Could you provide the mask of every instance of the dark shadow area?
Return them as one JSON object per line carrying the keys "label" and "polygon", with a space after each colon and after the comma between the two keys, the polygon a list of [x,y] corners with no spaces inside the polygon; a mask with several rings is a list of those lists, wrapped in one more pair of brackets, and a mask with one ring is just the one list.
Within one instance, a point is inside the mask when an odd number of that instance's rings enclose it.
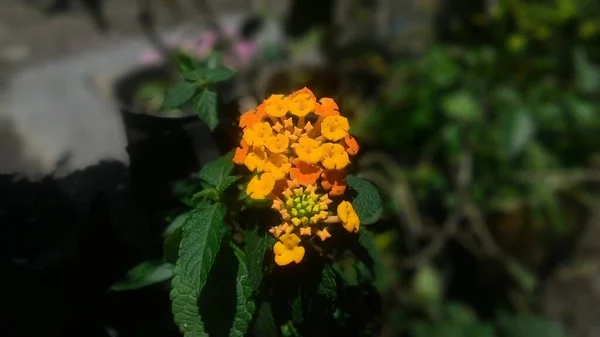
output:
{"label": "dark shadow area", "polygon": [[134,293],[108,293],[108,288],[134,265],[148,258],[155,258],[161,254],[161,235],[164,223],[151,221],[145,206],[135,199],[129,180],[130,170],[121,163],[104,162],[59,179],[46,178],[38,182],[19,179],[12,175],[0,175],[0,221],[3,230],[0,236],[1,272],[6,283],[2,290],[3,304],[10,309],[0,325],[7,331],[2,336],[109,336],[108,331],[113,330],[121,336],[164,336],[177,335],[171,319],[168,292],[155,287]]}

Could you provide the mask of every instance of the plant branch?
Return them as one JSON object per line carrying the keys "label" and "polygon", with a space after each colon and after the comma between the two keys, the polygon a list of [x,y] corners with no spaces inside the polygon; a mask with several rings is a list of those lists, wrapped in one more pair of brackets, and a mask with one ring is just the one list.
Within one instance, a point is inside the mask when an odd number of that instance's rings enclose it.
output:
{"label": "plant branch", "polygon": [[410,257],[399,260],[399,265],[403,268],[413,268],[425,263],[429,260],[434,257],[443,249],[448,238],[452,237],[457,232],[461,214],[456,211],[448,217],[445,222],[441,231],[435,234],[430,243],[418,253]]}
{"label": "plant branch", "polygon": [[[424,228],[422,217],[418,210],[417,201],[413,194],[409,184],[402,169],[390,156],[380,152],[376,152],[365,155],[359,164],[363,167],[371,166],[377,163],[381,165],[383,169],[395,183],[391,186],[384,176],[373,181],[378,184],[380,188],[388,190],[388,194],[400,205],[397,215],[407,226],[412,235],[419,236],[423,234]],[[369,174],[369,177],[376,177],[376,174]],[[362,175],[368,174],[369,171]]]}

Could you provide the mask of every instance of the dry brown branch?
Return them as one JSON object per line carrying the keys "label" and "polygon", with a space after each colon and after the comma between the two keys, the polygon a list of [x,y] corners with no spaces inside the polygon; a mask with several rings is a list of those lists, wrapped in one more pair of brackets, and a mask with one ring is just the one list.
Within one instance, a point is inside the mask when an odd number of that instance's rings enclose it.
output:
{"label": "dry brown branch", "polygon": [[[362,175],[366,178],[375,178],[374,182],[381,188],[388,191],[388,193],[394,200],[398,202],[398,217],[404,220],[400,222],[406,224],[411,235],[418,236],[422,236],[424,227],[422,217],[418,209],[417,203],[408,182],[402,169],[390,156],[380,152],[376,152],[365,155],[359,164],[363,167],[371,167],[376,164],[380,164],[391,180],[386,180],[369,173],[374,171],[367,171]],[[393,180],[393,184],[388,183]]]}
{"label": "dry brown branch", "polygon": [[414,255],[400,260],[399,263],[400,267],[405,268],[414,268],[428,261],[436,256],[444,247],[447,239],[455,235],[458,229],[458,226],[461,216],[460,212],[455,212],[448,217],[441,230],[433,236],[432,241],[423,249]]}
{"label": "dry brown branch", "polygon": [[529,184],[547,184],[555,186],[573,185],[586,182],[593,182],[597,183],[600,182],[600,170],[587,169],[585,170],[581,170],[559,171],[555,170],[551,171],[527,172],[518,172],[514,175],[514,179],[518,182]]}

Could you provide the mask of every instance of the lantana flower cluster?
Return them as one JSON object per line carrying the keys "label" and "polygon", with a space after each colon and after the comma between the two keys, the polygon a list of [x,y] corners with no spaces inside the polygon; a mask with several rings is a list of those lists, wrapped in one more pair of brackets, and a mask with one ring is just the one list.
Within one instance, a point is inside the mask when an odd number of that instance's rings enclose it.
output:
{"label": "lantana flower cluster", "polygon": [[359,218],[351,203],[343,198],[346,190],[345,176],[347,167],[359,149],[357,142],[349,133],[350,129],[347,118],[340,115],[338,106],[333,99],[325,97],[318,100],[309,89],[304,88],[287,96],[280,94],[271,95],[256,108],[246,112],[241,116],[239,124],[243,131],[242,138],[233,158],[235,164],[242,165],[255,174],[247,186],[246,193],[251,199],[258,200],[271,199],[273,208],[281,215],[281,223],[270,228],[270,233],[278,239],[273,248],[276,264],[281,266],[301,262],[305,254],[302,242],[318,237],[322,242],[331,237],[333,226],[339,226],[352,233],[357,232],[360,226]]}

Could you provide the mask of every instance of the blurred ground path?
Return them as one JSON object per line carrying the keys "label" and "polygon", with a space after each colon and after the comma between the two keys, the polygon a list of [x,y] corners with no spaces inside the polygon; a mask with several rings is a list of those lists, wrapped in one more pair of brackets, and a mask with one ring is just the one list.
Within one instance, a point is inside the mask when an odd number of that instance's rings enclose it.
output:
{"label": "blurred ground path", "polygon": [[[115,159],[126,162],[125,140],[118,110],[108,98],[97,85],[110,74],[118,74],[136,65],[139,53],[149,47],[138,26],[136,0],[105,0],[105,13],[111,29],[106,35],[98,32],[89,16],[76,0],[70,12],[50,17],[44,16],[39,8],[30,4],[37,1],[12,0],[2,0],[0,6],[0,172],[5,173],[19,172],[27,175],[38,175],[52,173],[59,162],[63,162],[63,169],[71,171],[95,164],[102,159]],[[191,20],[201,21],[201,17],[192,12],[184,10],[182,19],[175,20],[165,9],[157,12],[158,26],[162,32],[168,32]],[[225,18],[235,14],[248,7],[244,0],[215,0],[213,7]]]}

